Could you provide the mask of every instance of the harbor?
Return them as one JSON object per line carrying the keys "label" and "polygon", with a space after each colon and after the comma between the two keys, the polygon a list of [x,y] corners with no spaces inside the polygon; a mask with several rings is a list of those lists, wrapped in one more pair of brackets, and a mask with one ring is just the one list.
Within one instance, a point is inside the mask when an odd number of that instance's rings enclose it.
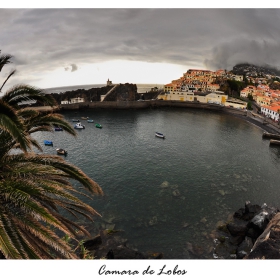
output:
{"label": "harbor", "polygon": [[[85,201],[91,205],[103,216],[95,219],[95,223],[84,223],[93,235],[103,228],[123,231],[124,237],[128,239],[128,244],[142,252],[150,251],[163,253],[166,259],[213,258],[213,233],[219,221],[227,220],[228,216],[236,210],[236,205],[243,205],[249,194],[251,203],[261,204],[265,202],[270,205],[278,206],[278,179],[280,160],[278,146],[269,148],[269,141],[262,140],[263,130],[231,114],[226,114],[216,111],[175,107],[162,107],[157,109],[135,110],[98,110],[60,111],[73,126],[72,119],[79,119],[86,129],[77,130],[78,135],[75,139],[63,132],[36,134],[36,138],[41,144],[44,139],[52,140],[53,146],[44,146],[44,154],[56,154],[57,147],[67,150],[67,160],[81,169],[101,185],[104,192],[104,198],[97,197]],[[159,132],[166,136],[164,140],[155,136],[155,132]],[[88,123],[82,116],[94,120],[94,124]],[[95,122],[102,124],[102,129],[95,128]],[[192,243],[193,253],[188,252]]]}

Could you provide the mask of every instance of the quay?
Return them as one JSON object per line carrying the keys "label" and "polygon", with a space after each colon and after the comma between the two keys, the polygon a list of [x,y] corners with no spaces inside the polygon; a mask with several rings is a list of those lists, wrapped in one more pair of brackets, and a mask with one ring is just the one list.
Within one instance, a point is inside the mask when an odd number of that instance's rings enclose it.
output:
{"label": "quay", "polygon": [[280,145],[280,140],[278,140],[270,139],[270,145]]}
{"label": "quay", "polygon": [[[276,140],[280,140],[280,135],[279,134],[275,134],[266,132],[263,133],[263,138],[266,138]],[[270,142],[271,144],[271,141]]]}
{"label": "quay", "polygon": [[139,101],[111,101],[101,102],[97,101],[91,102],[83,102],[72,104],[60,104],[60,110],[74,110],[97,109],[144,109],[148,108],[169,107],[178,107],[193,108],[197,108],[213,110],[222,110],[223,106],[215,104],[204,103],[188,101],[183,101],[185,102],[170,100],[171,101],[155,100],[143,100]]}

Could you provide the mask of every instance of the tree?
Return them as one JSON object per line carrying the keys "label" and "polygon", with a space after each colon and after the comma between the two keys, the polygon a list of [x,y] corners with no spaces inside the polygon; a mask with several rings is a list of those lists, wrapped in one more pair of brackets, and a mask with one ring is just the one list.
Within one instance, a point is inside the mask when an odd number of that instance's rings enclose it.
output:
{"label": "tree", "polygon": [[[0,100],[0,237],[0,252],[8,259],[41,259],[64,258],[78,258],[75,252],[65,239],[61,238],[63,234],[68,236],[79,245],[79,238],[81,234],[90,236],[90,234],[83,226],[79,225],[63,215],[62,210],[75,217],[82,216],[92,221],[94,215],[99,215],[93,208],[82,201],[78,196],[85,196],[90,197],[94,194],[103,195],[102,188],[81,170],[58,156],[37,154],[33,151],[33,147],[42,148],[31,135],[36,131],[49,131],[56,125],[63,127],[66,132],[75,135],[75,131],[60,114],[50,113],[42,114],[33,109],[21,109],[18,103],[24,100],[36,100],[44,104],[55,105],[54,99],[49,95],[45,95],[41,90],[25,85],[19,85],[7,91]],[[0,56],[0,70],[9,63],[11,56]],[[75,189],[71,183],[73,179],[80,183],[88,193]],[[7,80],[7,78],[1,88],[2,89]]]}
{"label": "tree", "polygon": [[248,95],[248,99],[251,101],[255,100],[253,98],[253,96],[250,92]]}
{"label": "tree", "polygon": [[253,109],[251,101],[248,101],[247,106],[248,111],[249,110],[253,110]]}

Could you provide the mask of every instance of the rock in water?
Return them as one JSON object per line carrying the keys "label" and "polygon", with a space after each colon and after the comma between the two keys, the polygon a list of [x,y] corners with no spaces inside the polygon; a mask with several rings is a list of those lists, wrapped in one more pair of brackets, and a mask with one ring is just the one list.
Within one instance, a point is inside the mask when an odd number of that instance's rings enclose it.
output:
{"label": "rock in water", "polygon": [[164,181],[160,186],[162,188],[167,188],[169,185],[168,181]]}

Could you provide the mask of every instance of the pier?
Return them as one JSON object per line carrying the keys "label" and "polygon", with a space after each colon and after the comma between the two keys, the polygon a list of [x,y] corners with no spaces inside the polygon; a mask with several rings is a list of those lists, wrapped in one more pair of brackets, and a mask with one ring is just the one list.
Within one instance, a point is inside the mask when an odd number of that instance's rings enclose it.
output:
{"label": "pier", "polygon": [[266,132],[263,133],[263,138],[266,138],[276,140],[280,140],[280,134],[274,134]]}

